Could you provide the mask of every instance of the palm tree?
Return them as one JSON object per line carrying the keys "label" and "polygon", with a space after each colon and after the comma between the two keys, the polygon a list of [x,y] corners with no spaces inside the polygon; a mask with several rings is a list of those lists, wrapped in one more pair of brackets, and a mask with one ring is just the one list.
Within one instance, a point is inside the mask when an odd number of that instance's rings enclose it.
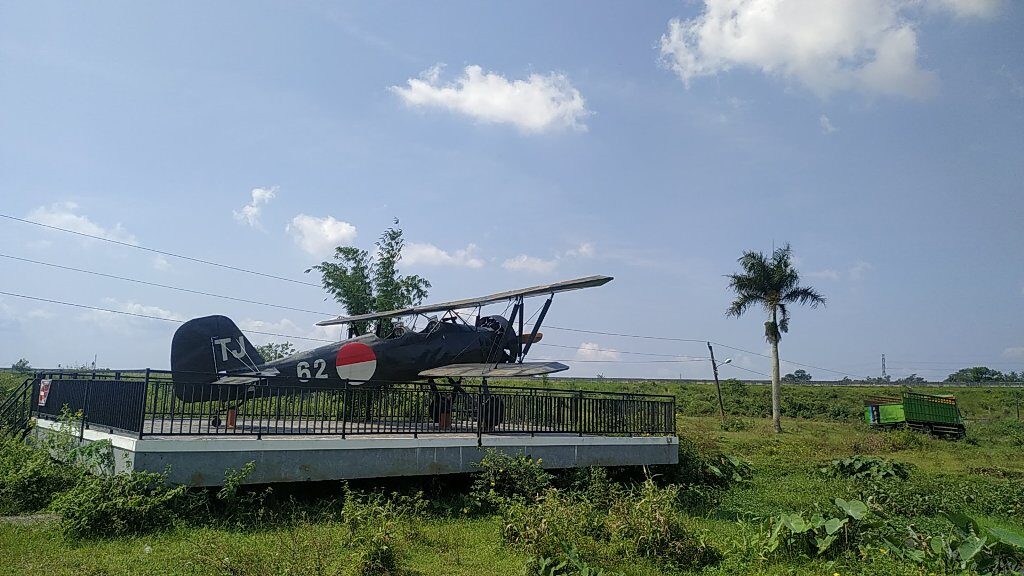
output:
{"label": "palm tree", "polygon": [[747,251],[738,261],[743,269],[743,273],[728,275],[730,286],[736,293],[736,298],[726,312],[726,316],[739,317],[753,305],[761,305],[770,317],[764,324],[766,340],[771,344],[772,358],[772,415],[774,431],[781,432],[781,408],[780,375],[778,345],[783,333],[788,333],[789,323],[789,312],[787,306],[794,303],[808,304],[813,308],[825,304],[825,298],[813,288],[800,286],[798,273],[791,263],[791,249],[788,244],[774,250],[770,259],[764,253]]}

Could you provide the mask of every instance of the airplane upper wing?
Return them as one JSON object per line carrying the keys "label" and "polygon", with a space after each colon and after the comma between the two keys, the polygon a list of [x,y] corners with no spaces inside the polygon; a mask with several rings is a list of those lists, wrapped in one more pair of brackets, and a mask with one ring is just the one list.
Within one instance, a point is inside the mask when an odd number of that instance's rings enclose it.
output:
{"label": "airplane upper wing", "polygon": [[429,305],[416,306],[389,311],[372,313],[353,316],[341,316],[333,319],[317,322],[317,326],[324,326],[344,324],[360,321],[445,311],[489,304],[519,297],[531,297],[604,285],[613,279],[612,277],[596,275],[546,285],[542,285],[516,290],[501,292],[482,297],[459,300]]}
{"label": "airplane upper wing", "polygon": [[471,364],[454,364],[431,369],[420,372],[420,377],[517,377],[543,375],[567,370],[569,366],[556,362],[523,362],[525,363]]}

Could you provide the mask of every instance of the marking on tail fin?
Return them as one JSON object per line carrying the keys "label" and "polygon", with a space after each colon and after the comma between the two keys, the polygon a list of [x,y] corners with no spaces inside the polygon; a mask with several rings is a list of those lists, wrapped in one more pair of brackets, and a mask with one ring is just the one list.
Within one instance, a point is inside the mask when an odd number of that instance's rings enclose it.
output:
{"label": "marking on tail fin", "polygon": [[241,335],[237,338],[239,346],[239,350],[237,351],[228,348],[228,343],[232,342],[232,338],[224,338],[214,339],[213,343],[220,346],[221,355],[224,362],[228,361],[228,352],[230,352],[235,359],[241,360],[247,356],[245,339],[244,335]]}

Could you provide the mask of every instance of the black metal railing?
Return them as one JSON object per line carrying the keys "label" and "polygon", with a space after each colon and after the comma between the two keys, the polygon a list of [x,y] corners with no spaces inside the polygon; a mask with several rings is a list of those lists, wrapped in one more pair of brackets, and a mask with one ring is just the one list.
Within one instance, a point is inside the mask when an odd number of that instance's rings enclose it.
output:
{"label": "black metal railing", "polygon": [[[324,435],[467,434],[662,435],[675,434],[675,408],[672,396],[475,385],[458,386],[408,382],[376,384],[345,383],[329,387],[317,386],[291,378],[263,378],[236,384],[194,384],[198,375],[149,370],[128,372],[38,374],[31,386],[31,412],[37,418],[57,420],[65,409],[82,421],[82,429],[91,428],[142,436],[217,435]],[[47,388],[45,402],[38,401],[44,381]]]}
{"label": "black metal railing", "polygon": [[19,436],[28,430],[31,414],[32,378],[27,378],[9,393],[6,398],[0,399],[0,433],[7,433]]}

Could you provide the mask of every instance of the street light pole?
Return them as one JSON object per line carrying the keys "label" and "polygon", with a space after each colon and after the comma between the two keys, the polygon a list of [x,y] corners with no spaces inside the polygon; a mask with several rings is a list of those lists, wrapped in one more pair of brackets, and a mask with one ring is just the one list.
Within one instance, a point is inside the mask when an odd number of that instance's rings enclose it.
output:
{"label": "street light pole", "polygon": [[713,348],[710,342],[706,342],[709,349],[716,387],[721,419],[723,427],[726,425],[726,418],[725,414],[721,388],[720,386],[718,372],[718,366],[715,360]]}

